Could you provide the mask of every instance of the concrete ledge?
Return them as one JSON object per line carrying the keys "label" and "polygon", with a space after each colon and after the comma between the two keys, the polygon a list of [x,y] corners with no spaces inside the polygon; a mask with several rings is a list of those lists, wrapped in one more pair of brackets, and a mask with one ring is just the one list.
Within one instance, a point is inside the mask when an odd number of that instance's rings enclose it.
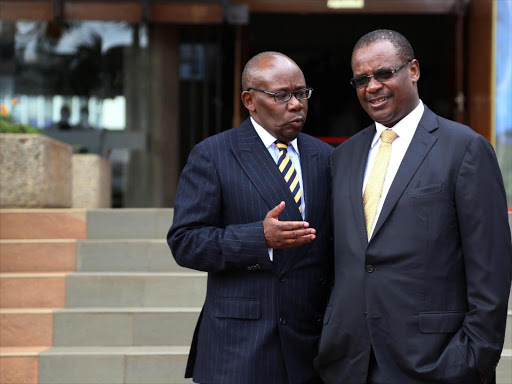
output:
{"label": "concrete ledge", "polygon": [[76,154],[72,156],[72,206],[75,208],[111,208],[111,166],[109,161],[95,154]]}
{"label": "concrete ledge", "polygon": [[71,163],[72,147],[66,144],[39,134],[0,134],[0,186],[0,207],[22,207],[26,208],[35,207],[71,207],[72,202],[71,189],[72,184]]}

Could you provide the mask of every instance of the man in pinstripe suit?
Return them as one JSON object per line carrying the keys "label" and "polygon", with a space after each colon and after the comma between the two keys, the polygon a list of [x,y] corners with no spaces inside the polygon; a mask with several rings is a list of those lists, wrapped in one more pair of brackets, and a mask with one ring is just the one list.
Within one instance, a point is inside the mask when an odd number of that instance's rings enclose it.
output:
{"label": "man in pinstripe suit", "polygon": [[301,132],[307,116],[308,100],[312,92],[306,85],[303,73],[293,60],[278,52],[263,52],[248,61],[242,76],[242,100],[251,116],[239,126],[204,140],[193,149],[180,179],[174,213],[174,221],[168,235],[168,242],[177,263],[185,267],[208,272],[207,295],[194,335],[185,376],[199,383],[277,383],[319,383],[311,362],[316,355],[322,319],[330,287],[331,261],[330,177],[328,167],[329,145]]}

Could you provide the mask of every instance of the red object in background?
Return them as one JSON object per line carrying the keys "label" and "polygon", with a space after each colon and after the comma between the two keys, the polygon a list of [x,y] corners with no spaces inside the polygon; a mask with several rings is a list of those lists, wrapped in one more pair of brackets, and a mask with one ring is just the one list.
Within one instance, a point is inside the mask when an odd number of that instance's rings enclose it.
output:
{"label": "red object in background", "polygon": [[347,140],[350,137],[346,136],[343,137],[339,136],[316,136],[316,138],[325,142],[332,145],[336,145],[335,146],[340,144]]}

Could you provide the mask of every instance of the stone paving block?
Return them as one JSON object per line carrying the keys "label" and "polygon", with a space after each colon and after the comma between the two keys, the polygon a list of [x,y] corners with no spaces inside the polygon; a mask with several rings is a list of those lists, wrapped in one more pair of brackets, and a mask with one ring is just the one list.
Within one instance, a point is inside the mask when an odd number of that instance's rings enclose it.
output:
{"label": "stone paving block", "polygon": [[110,274],[87,274],[77,273],[68,277],[66,281],[66,307],[127,307],[132,306],[139,307],[143,306],[144,300],[145,279],[147,276],[134,274],[130,275]]}
{"label": "stone paving block", "polygon": [[505,337],[504,348],[508,349],[512,349],[512,312],[510,309],[508,312],[507,320]]}
{"label": "stone paving block", "polygon": [[67,311],[63,312],[59,311],[54,314],[54,346],[119,346],[132,345],[132,314],[127,312],[121,313],[104,313],[98,312],[88,313],[87,311],[75,312]]}
{"label": "stone paving block", "polygon": [[134,334],[134,345],[138,346],[151,345],[190,345],[197,320],[200,312],[200,308],[194,311],[180,312],[176,311],[170,312],[134,313],[134,320],[133,324]]}
{"label": "stone paving block", "polygon": [[151,239],[135,240],[124,239],[126,240],[80,240],[77,245],[77,272],[184,272],[192,270],[181,267],[176,263],[168,246],[166,240],[155,240]]}
{"label": "stone paving block", "polygon": [[22,310],[24,309],[8,310],[0,310],[0,346],[4,347],[29,346],[52,346],[53,324],[53,315],[51,310]]}
{"label": "stone paving block", "polygon": [[148,254],[149,243],[142,241],[135,241],[127,240],[123,241],[115,240],[83,240],[78,243],[77,271],[82,272],[145,272],[149,270],[150,258]]}
{"label": "stone paving block", "polygon": [[82,239],[87,237],[86,212],[84,209],[2,209],[0,212],[0,239]]}
{"label": "stone paving block", "polygon": [[0,356],[0,384],[38,384],[38,356]]}
{"label": "stone paving block", "polygon": [[54,349],[42,353],[39,359],[39,384],[124,384],[124,357],[121,355],[112,355],[108,354],[79,352],[72,354],[55,354]]}
{"label": "stone paving block", "polygon": [[496,384],[508,384],[512,383],[512,350],[508,349],[503,351],[505,352],[503,353],[497,368],[496,375]]}
{"label": "stone paving block", "polygon": [[144,306],[154,307],[163,306],[202,306],[204,302],[206,294],[206,274],[202,273],[186,273],[180,274],[176,273],[174,278],[170,278],[166,276],[156,276],[147,280],[144,292]]}
{"label": "stone paving block", "polygon": [[128,355],[126,358],[126,384],[179,384],[192,383],[192,379],[185,379],[184,375],[188,354],[167,354],[165,355]]}
{"label": "stone paving block", "polygon": [[33,308],[37,307],[50,308],[54,308],[63,307],[65,303],[65,273],[49,273],[45,274],[4,274],[0,275],[0,308]]}
{"label": "stone paving block", "polygon": [[76,240],[62,239],[64,240],[0,240],[0,271],[3,273],[11,272],[15,273],[20,272],[66,272],[75,270],[76,244]]}
{"label": "stone paving block", "polygon": [[172,220],[172,209],[139,209],[125,208],[112,210],[104,209],[97,209],[89,210],[87,223],[88,225],[88,239],[165,239]]}

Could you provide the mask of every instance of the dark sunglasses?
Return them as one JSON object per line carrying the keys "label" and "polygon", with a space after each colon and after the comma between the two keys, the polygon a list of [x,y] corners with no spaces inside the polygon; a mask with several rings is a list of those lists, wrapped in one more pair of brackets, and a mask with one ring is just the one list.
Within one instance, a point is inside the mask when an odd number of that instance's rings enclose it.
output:
{"label": "dark sunglasses", "polygon": [[351,85],[355,88],[358,89],[367,87],[371,78],[373,77],[376,80],[382,83],[392,78],[394,74],[400,70],[406,65],[412,61],[412,59],[407,61],[398,67],[394,69],[382,69],[375,72],[371,75],[362,75],[355,77],[350,80]]}

